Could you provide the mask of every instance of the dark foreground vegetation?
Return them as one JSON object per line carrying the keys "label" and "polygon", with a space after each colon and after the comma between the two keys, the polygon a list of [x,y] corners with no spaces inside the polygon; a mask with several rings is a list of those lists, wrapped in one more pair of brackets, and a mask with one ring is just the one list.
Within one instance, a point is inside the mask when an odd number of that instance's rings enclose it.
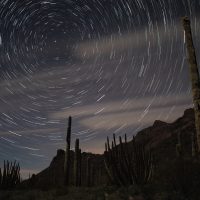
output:
{"label": "dark foreground vegetation", "polygon": [[16,160],[14,163],[7,161],[6,163],[4,160],[4,166],[2,171],[0,167],[0,190],[9,189],[9,190],[13,189],[18,185],[19,185],[21,179],[20,176],[20,168],[19,163],[16,163]]}
{"label": "dark foreground vegetation", "polygon": [[[0,193],[0,199],[5,200],[67,200],[123,200],[160,200],[187,200],[180,192],[174,191],[162,191],[158,192],[153,185],[147,185],[141,188],[138,188],[134,186],[124,187],[119,188],[115,186],[111,186],[87,188],[77,188],[73,187],[65,188],[59,188],[46,191],[38,190],[16,190],[11,192],[7,191]],[[191,197],[190,199],[196,199]]]}

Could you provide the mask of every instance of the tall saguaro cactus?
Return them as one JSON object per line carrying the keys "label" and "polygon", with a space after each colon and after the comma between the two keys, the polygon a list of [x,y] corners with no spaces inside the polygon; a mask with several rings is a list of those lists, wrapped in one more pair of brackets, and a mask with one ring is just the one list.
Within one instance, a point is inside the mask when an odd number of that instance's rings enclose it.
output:
{"label": "tall saguaro cactus", "polygon": [[68,128],[67,130],[66,145],[65,159],[64,166],[64,184],[67,185],[69,184],[69,180],[70,166],[70,151],[71,135],[71,126],[72,120],[71,115],[68,120]]}
{"label": "tall saguaro cactus", "polygon": [[81,186],[82,178],[81,180],[82,174],[82,156],[81,149],[79,149],[79,183],[78,181],[79,186]]}
{"label": "tall saguaro cactus", "polygon": [[198,69],[197,62],[194,45],[193,43],[191,27],[189,18],[188,17],[184,17],[183,19],[182,17],[182,21],[185,33],[185,37],[187,46],[188,55],[188,59],[190,67],[190,75],[192,86],[192,91],[194,107],[195,115],[195,122],[196,132],[197,150],[198,154],[200,154],[200,82],[199,73]]}
{"label": "tall saguaro cactus", "polygon": [[79,139],[76,139],[75,144],[75,150],[74,165],[74,183],[76,187],[82,186],[81,185],[81,150],[79,148]]}
{"label": "tall saguaro cactus", "polygon": [[0,188],[1,188],[2,176],[1,167],[0,170]]}
{"label": "tall saguaro cactus", "polygon": [[176,146],[176,151],[177,157],[180,157],[178,158],[182,157],[183,152],[182,148],[181,137],[181,132],[179,132],[177,136],[177,141],[178,139]]}

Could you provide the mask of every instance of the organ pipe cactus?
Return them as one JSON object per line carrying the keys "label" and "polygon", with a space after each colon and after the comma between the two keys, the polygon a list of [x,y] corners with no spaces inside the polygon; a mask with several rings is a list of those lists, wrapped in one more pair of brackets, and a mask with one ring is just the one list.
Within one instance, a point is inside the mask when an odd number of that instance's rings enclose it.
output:
{"label": "organ pipe cactus", "polygon": [[20,168],[19,163],[17,164],[15,160],[13,163],[8,161],[4,161],[4,166],[2,172],[0,169],[0,189],[13,189],[16,185],[20,183],[21,178],[20,177]]}
{"label": "organ pipe cactus", "polygon": [[81,150],[79,148],[79,139],[76,139],[75,144],[75,150],[74,165],[74,183],[76,187],[82,186],[81,185]]}
{"label": "organ pipe cactus", "polygon": [[1,188],[2,176],[1,167],[0,169],[0,186]]}
{"label": "organ pipe cactus", "polygon": [[86,186],[89,187],[91,186],[91,171],[92,173],[91,168],[91,158],[89,157],[87,157],[86,170]]}
{"label": "organ pipe cactus", "polygon": [[120,186],[124,186],[136,184],[137,185],[142,185],[147,183],[151,180],[153,173],[153,163],[152,154],[150,149],[146,149],[144,145],[135,143],[135,137],[133,137],[133,139],[131,143],[127,143],[127,137],[125,134],[125,141],[123,144],[121,136],[119,138],[119,142],[118,146],[116,143],[115,134],[114,133],[113,138],[112,146],[110,149],[109,138],[107,138],[107,142],[105,146],[104,159],[105,167],[108,175],[112,182],[115,183]]}
{"label": "organ pipe cactus", "polygon": [[132,164],[133,162],[132,173],[134,183],[138,184],[139,185],[145,184],[149,182],[152,179],[154,166],[153,162],[153,158],[152,153],[150,149],[146,149],[144,145],[142,144],[138,144],[135,142],[135,138],[133,137],[132,143],[133,149],[133,157]]}
{"label": "organ pipe cactus", "polygon": [[79,185],[80,186],[81,186],[82,178],[81,180],[82,176],[82,156],[81,149],[79,149],[79,183],[78,181]]}
{"label": "organ pipe cactus", "polygon": [[178,141],[176,145],[176,151],[177,157],[181,157],[183,153],[183,151],[181,141],[181,132],[179,132],[177,136],[178,138],[177,137]]}
{"label": "organ pipe cactus", "polygon": [[197,154],[197,149],[196,138],[196,134],[194,130],[191,135],[192,147],[192,151],[191,149],[192,155],[192,157],[195,157]]}
{"label": "organ pipe cactus", "polygon": [[67,185],[69,184],[69,180],[70,168],[70,152],[71,136],[71,128],[72,120],[71,115],[68,120],[68,127],[67,131],[66,144],[65,161],[64,162],[64,184]]}

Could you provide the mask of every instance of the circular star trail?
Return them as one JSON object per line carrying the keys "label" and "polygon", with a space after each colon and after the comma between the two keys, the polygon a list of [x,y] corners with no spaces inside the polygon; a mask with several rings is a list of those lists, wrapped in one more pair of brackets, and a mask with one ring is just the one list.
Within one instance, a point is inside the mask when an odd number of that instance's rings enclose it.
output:
{"label": "circular star trail", "polygon": [[58,0],[22,0],[18,1],[10,0],[0,0],[0,151],[0,166],[4,160],[18,160],[21,164],[24,177],[30,172],[38,171],[47,166],[58,148],[64,148],[68,116],[72,115],[72,139],[80,138],[82,150],[99,153],[103,152],[105,137],[115,132],[118,136],[127,133],[129,137],[142,129],[153,124],[154,120],[162,120],[170,122],[182,115],[185,108],[192,106],[186,49],[183,29],[181,24],[180,17],[188,15],[191,20],[195,47],[198,59],[200,55],[200,17],[198,13],[200,9],[200,2],[196,0],[102,0]]}

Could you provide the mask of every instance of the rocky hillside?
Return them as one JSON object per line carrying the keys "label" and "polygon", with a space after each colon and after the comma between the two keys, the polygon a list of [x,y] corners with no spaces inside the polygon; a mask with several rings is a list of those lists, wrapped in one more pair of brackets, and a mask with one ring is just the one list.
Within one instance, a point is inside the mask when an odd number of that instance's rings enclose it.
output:
{"label": "rocky hillside", "polygon": [[190,156],[191,154],[191,149],[192,151],[191,142],[192,133],[194,133],[195,129],[195,124],[194,113],[193,109],[188,109],[184,112],[183,116],[179,118],[172,123],[168,123],[156,120],[152,126],[145,129],[139,132],[136,137],[137,141],[146,143],[147,145],[151,146],[154,151],[155,155],[159,160],[164,158],[167,159],[171,159],[175,157],[176,155],[176,146],[177,142],[178,134],[181,134],[181,140],[183,148],[184,154]]}
{"label": "rocky hillside", "polygon": [[[184,113],[184,115],[172,123],[167,123],[160,121],[155,121],[153,125],[139,132],[136,137],[137,142],[146,144],[148,149],[149,146],[153,149],[155,160],[157,166],[162,168],[162,166],[166,167],[165,163],[170,162],[175,159],[176,155],[176,150],[177,136],[180,132],[185,155],[190,156],[191,154],[191,134],[195,131],[194,120],[194,113],[193,109],[187,109]],[[63,172],[64,156],[65,152],[62,150],[58,150],[56,155],[53,159],[49,167],[44,170],[38,174],[33,176],[30,180],[25,180],[22,184],[26,186],[37,187],[41,188],[42,187],[46,188],[62,185],[64,180],[63,179]],[[85,173],[86,169],[86,163],[87,157],[91,158],[93,162],[93,170],[92,177],[94,185],[99,185],[104,184],[108,181],[106,177],[105,169],[104,168],[103,155],[98,155],[86,153],[82,153],[82,158],[83,162],[82,167],[82,182],[85,186],[86,177]],[[73,180],[73,166],[71,169],[71,180]],[[71,152],[72,161],[73,160],[74,152]]]}

